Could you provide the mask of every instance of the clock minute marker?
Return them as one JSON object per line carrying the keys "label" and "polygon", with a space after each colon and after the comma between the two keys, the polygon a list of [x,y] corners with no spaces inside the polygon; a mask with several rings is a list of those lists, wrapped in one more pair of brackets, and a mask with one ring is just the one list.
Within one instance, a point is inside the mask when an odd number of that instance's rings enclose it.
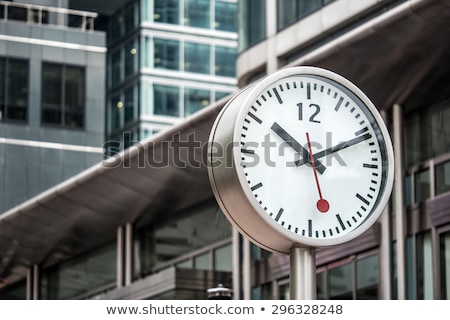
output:
{"label": "clock minute marker", "polygon": [[358,193],[356,195],[357,198],[361,200],[361,201],[367,205],[370,205],[370,202],[365,198]]}
{"label": "clock minute marker", "polygon": [[277,89],[275,88],[273,88],[273,91],[279,103],[279,104],[283,104],[283,101],[280,96]]}
{"label": "clock minute marker", "polygon": [[[345,224],[343,222],[339,214],[336,214],[336,217],[340,225],[343,230],[346,230]],[[336,226],[336,230],[338,231],[339,234],[339,230]]]}
{"label": "clock minute marker", "polygon": [[251,187],[251,190],[254,191],[257,189],[258,189],[264,185],[261,183],[259,183]]}
{"label": "clock minute marker", "polygon": [[250,112],[248,112],[248,115],[259,124],[263,123],[262,122],[262,120],[252,113]]}
{"label": "clock minute marker", "polygon": [[281,207],[277,214],[275,218],[276,221],[280,221],[279,220],[284,211],[283,207],[282,209]]}

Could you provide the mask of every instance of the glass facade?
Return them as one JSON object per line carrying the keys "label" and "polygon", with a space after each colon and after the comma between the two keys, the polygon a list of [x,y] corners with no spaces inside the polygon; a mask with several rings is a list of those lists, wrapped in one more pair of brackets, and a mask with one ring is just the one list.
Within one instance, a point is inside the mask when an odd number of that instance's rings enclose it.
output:
{"label": "glass facade", "polygon": [[[107,130],[108,140],[119,141],[121,150],[132,143],[123,140],[123,133],[131,134],[139,140],[169,127],[179,119],[192,114],[236,90],[235,84],[237,48],[236,22],[237,0],[140,0],[140,4],[136,1],[114,14],[109,23],[109,73],[109,101]],[[139,88],[133,95],[133,110],[127,109],[126,96],[130,87]]]}
{"label": "glass facade", "polygon": [[10,58],[4,58],[0,57],[0,121],[5,121],[9,120],[19,122],[26,122],[28,119],[28,112],[29,64],[27,60],[14,59]]}
{"label": "glass facade", "polygon": [[257,43],[265,39],[267,35],[266,30],[266,5],[265,1],[255,0],[240,0],[239,3],[239,31],[238,29],[239,37],[239,52],[243,51]]}

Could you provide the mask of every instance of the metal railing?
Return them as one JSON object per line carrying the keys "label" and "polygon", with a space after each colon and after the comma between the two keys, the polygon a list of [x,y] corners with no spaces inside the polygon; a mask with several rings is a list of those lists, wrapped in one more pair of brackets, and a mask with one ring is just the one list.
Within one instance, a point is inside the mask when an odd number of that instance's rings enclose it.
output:
{"label": "metal railing", "polygon": [[65,8],[60,8],[29,4],[12,2],[0,1],[0,21],[5,21],[9,20],[20,21],[30,24],[45,25],[53,25],[65,27],[70,27],[80,29],[83,31],[94,31],[94,21],[98,15],[97,13],[78,10],[74,10]]}

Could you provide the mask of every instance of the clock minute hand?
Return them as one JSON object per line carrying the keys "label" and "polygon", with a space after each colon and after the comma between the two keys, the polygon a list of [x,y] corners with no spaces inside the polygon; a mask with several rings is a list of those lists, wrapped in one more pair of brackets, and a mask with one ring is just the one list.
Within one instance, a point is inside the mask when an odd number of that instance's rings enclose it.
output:
{"label": "clock minute hand", "polygon": [[[314,159],[319,159],[328,155],[349,147],[356,144],[364,141],[371,138],[373,136],[369,133],[357,137],[344,142],[342,142],[334,146],[321,151],[314,154]],[[310,162],[308,160],[307,162],[304,158],[299,160],[295,161],[296,166],[299,166]]]}
{"label": "clock minute hand", "polygon": [[[302,160],[295,161],[296,165],[298,161],[302,161],[302,164],[311,163],[310,154],[306,148],[305,148],[280,126],[278,123],[274,122],[271,128],[276,134],[290,146],[297,152],[302,155]],[[317,161],[317,157],[314,157],[317,171],[322,174],[327,169],[321,162]]]}

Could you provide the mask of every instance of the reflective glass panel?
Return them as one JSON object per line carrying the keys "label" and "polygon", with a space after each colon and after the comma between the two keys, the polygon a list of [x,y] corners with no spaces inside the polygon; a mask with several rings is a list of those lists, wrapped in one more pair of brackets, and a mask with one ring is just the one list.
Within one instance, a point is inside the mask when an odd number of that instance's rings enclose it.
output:
{"label": "reflective glass panel", "polygon": [[360,300],[374,300],[378,299],[378,288],[379,276],[378,274],[379,270],[378,255],[374,255],[372,256],[357,260],[356,265],[356,298]]}
{"label": "reflective glass panel", "polygon": [[170,40],[154,38],[154,68],[161,69],[175,70],[179,70],[180,60],[180,46],[178,40]]}
{"label": "reflective glass panel", "polygon": [[210,93],[208,90],[192,89],[186,88],[185,91],[184,107],[185,109],[185,116],[187,116],[194,113],[210,104]]}
{"label": "reflective glass panel", "polygon": [[450,300],[450,232],[445,232],[447,233],[442,234],[440,238],[440,251],[441,263],[440,270],[441,276],[442,282],[441,280],[442,286],[441,291],[442,295],[442,299]]}
{"label": "reflective glass panel", "polygon": [[173,24],[179,24],[179,0],[154,0],[154,15],[153,20],[156,22],[168,23]]}
{"label": "reflective glass panel", "polygon": [[7,107],[6,114],[8,119],[14,120],[27,121],[28,89],[28,61],[9,59],[7,69],[8,73],[7,78]]}
{"label": "reflective glass panel", "polygon": [[236,62],[237,52],[235,48],[224,47],[216,46],[215,49],[215,75],[235,78],[236,74]]}
{"label": "reflective glass panel", "polygon": [[430,173],[428,169],[426,170],[415,173],[415,202],[417,203],[422,202],[426,200],[430,197],[431,190],[430,189]]}
{"label": "reflective glass panel", "polygon": [[184,66],[184,70],[188,72],[201,73],[206,74],[210,74],[210,45],[190,42],[185,42]]}
{"label": "reflective glass panel", "polygon": [[76,67],[71,67],[67,66],[65,69],[64,96],[65,97],[64,112],[64,117],[65,125],[69,127],[76,127],[80,128],[84,126],[84,113],[85,91],[85,73],[84,68]]}
{"label": "reflective glass panel", "polygon": [[222,1],[216,0],[215,5],[215,19],[214,28],[217,30],[227,31],[232,32],[236,32],[237,4],[232,2]]}
{"label": "reflective glass panel", "polygon": [[334,268],[329,270],[329,289],[330,299],[352,299],[353,284],[352,269],[352,264],[349,263],[339,267]]}
{"label": "reflective glass panel", "polygon": [[184,17],[184,25],[194,27],[204,28],[209,29],[210,27],[210,6],[212,1],[208,0],[185,0],[184,3],[185,12]]}
{"label": "reflective glass panel", "polygon": [[435,186],[436,191],[436,195],[442,194],[450,191],[450,161],[447,161],[447,162],[437,165],[435,169],[435,174],[436,188]]}
{"label": "reflective glass panel", "polygon": [[429,232],[418,235],[417,240],[417,284],[418,282],[417,297],[419,299],[433,299],[433,258],[431,238],[431,233]]}
{"label": "reflective glass panel", "polygon": [[62,66],[54,64],[43,64],[42,73],[42,122],[49,124],[62,124],[62,81],[63,83],[62,74]]}
{"label": "reflective glass panel", "polygon": [[214,270],[217,271],[232,271],[232,248],[231,244],[226,246],[219,248],[214,251]]}
{"label": "reflective glass panel", "polygon": [[178,87],[162,85],[153,85],[154,94],[153,92],[154,100],[154,114],[159,115],[173,116],[177,117],[180,115],[179,100],[179,89]]}

